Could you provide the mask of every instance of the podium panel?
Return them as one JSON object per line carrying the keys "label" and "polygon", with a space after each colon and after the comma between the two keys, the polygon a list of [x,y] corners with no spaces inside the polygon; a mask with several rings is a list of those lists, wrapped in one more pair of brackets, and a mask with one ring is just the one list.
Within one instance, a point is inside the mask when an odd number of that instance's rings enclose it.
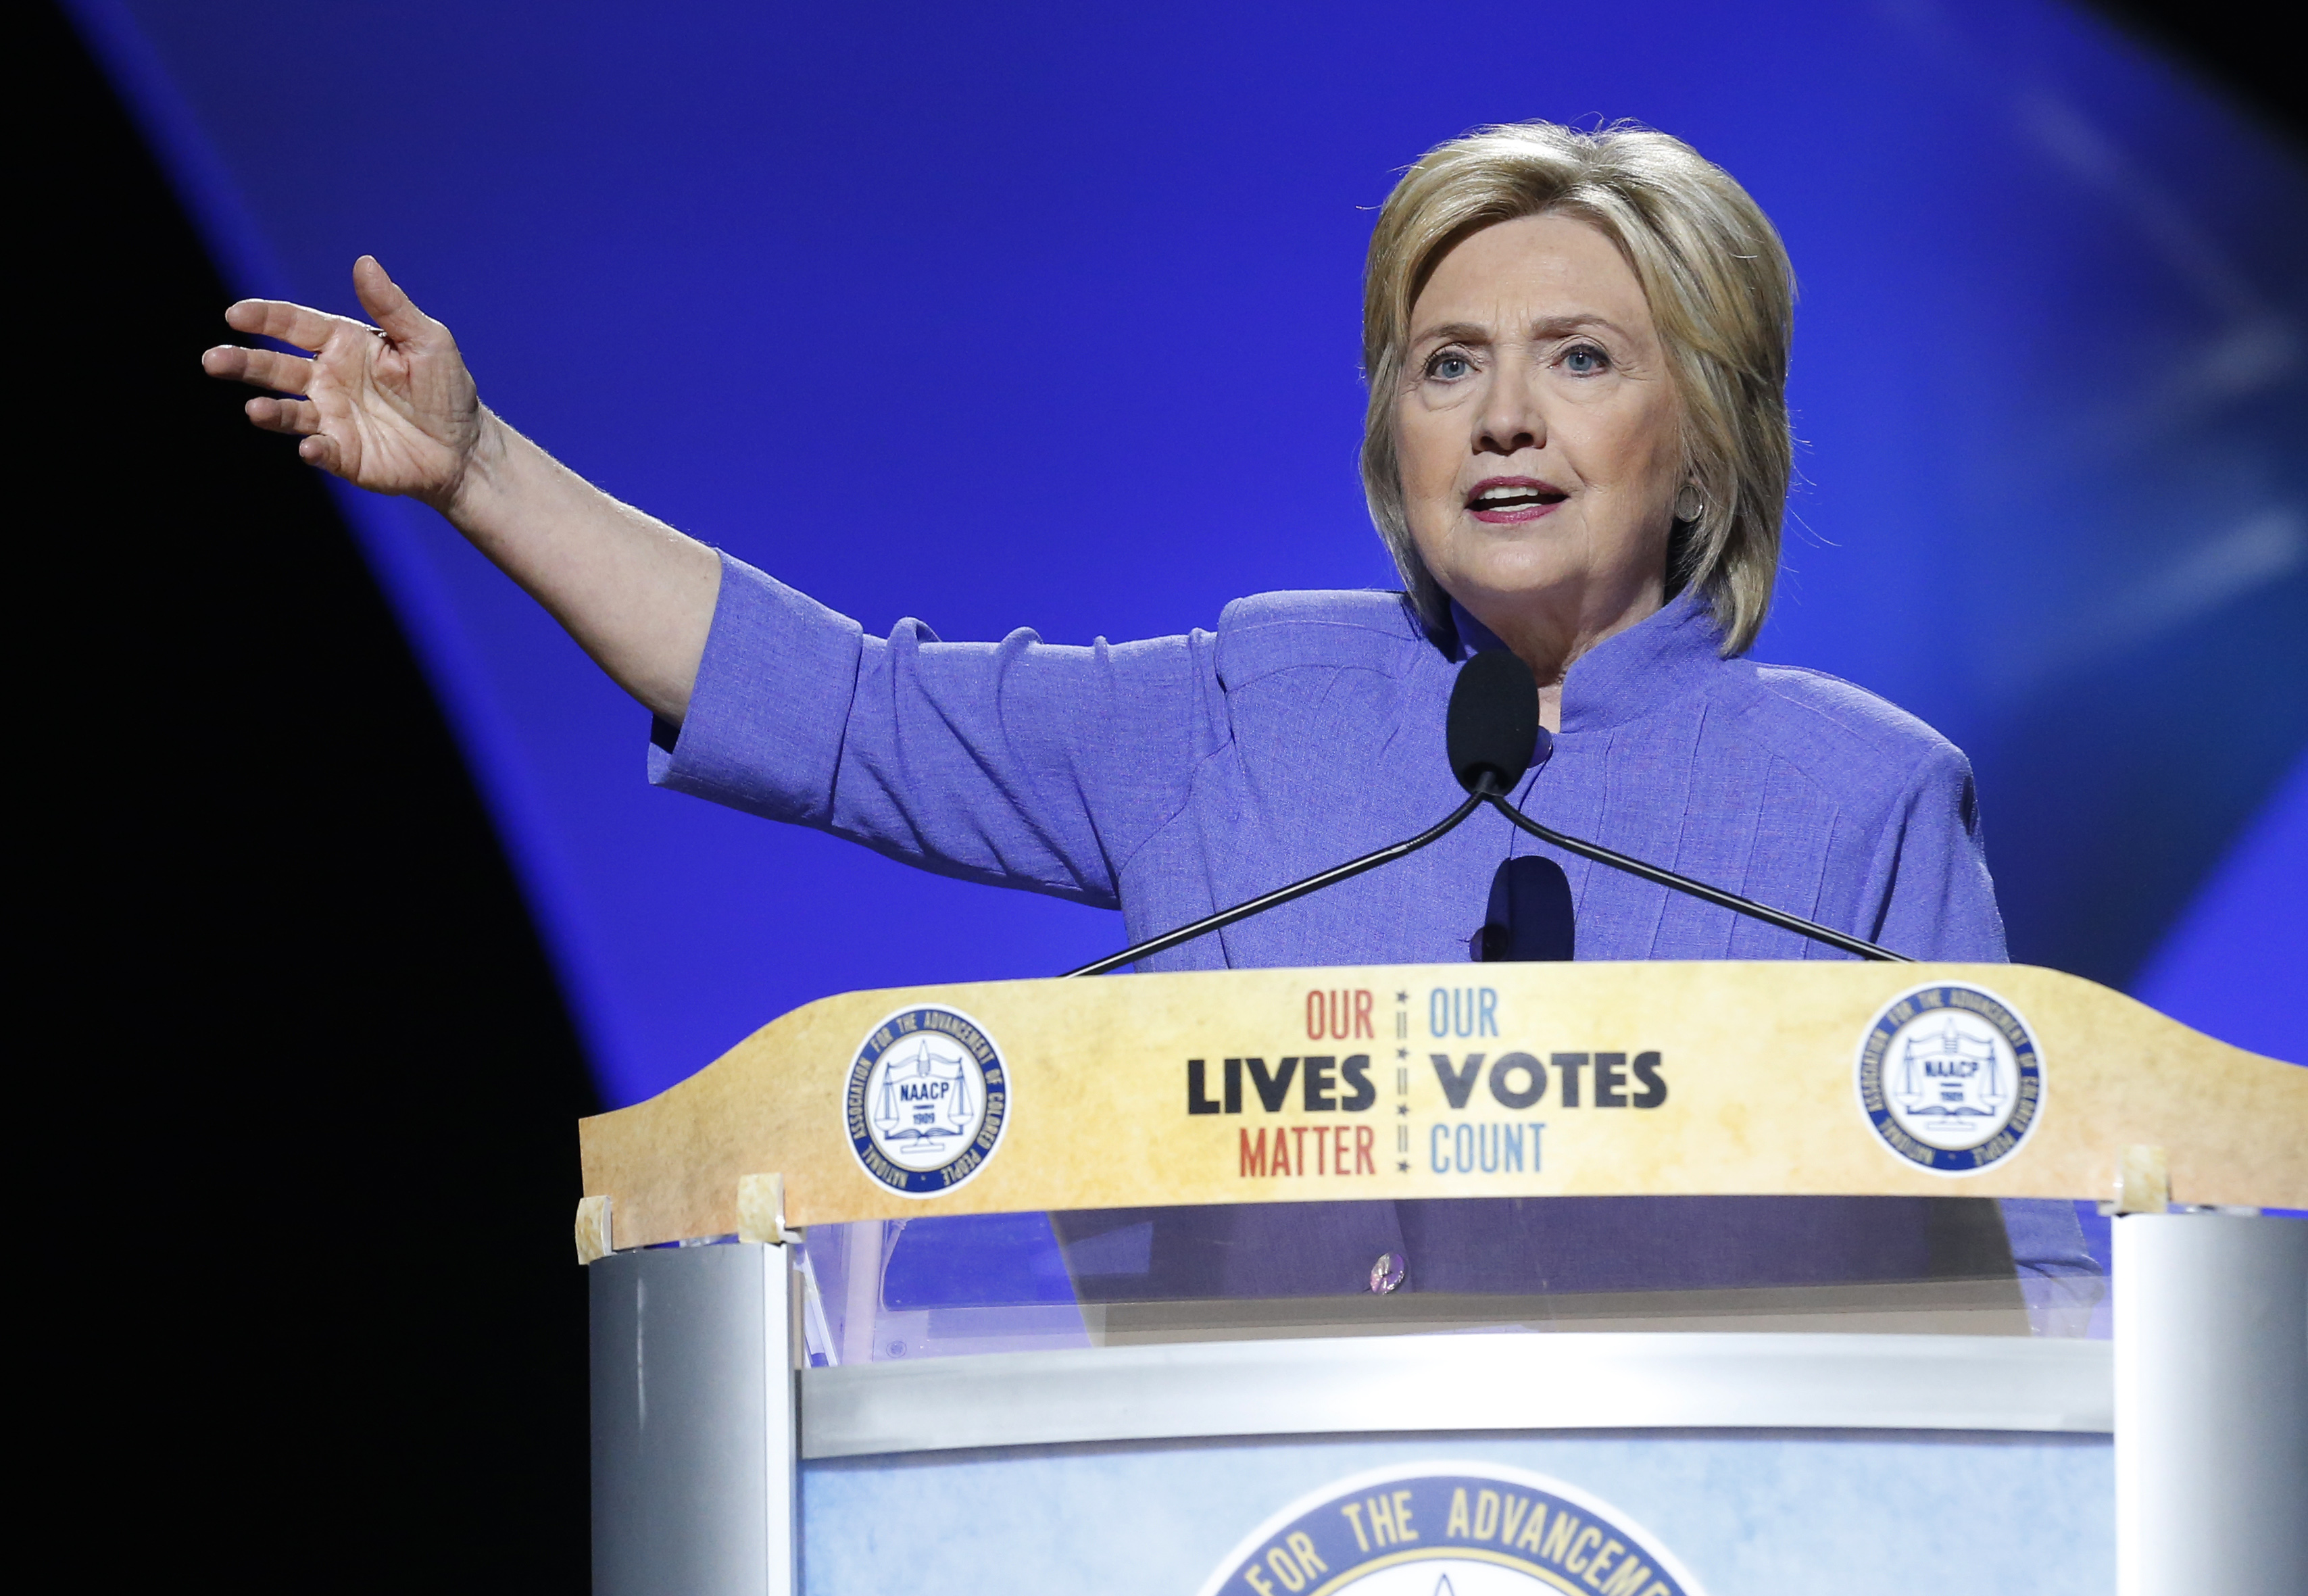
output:
{"label": "podium panel", "polygon": [[827,998],[775,1021],[692,1078],[642,1103],[580,1122],[586,1190],[614,1201],[618,1247],[740,1232],[743,1179],[778,1174],[788,1223],[1162,1206],[1684,1195],[2106,1197],[2123,1147],[2154,1145],[2175,1196],[2188,1203],[2308,1207],[2308,1154],[2293,1128],[2308,1120],[2308,1074],[2202,1036],[2122,995],[2063,973],[2017,965],[1664,962],[1256,970],[977,983]]}
{"label": "podium panel", "polygon": [[[2015,1434],[1794,1433],[1757,1431],[1501,1436],[1443,1431],[1406,1439],[1248,1440],[960,1454],[928,1469],[913,1459],[873,1459],[805,1465],[803,1588],[811,1596],[876,1596],[917,1580],[966,1592],[1094,1591],[1112,1596],[1306,1596],[1328,1591],[1460,1596],[1683,1590],[1697,1595],[1945,1596],[1948,1592],[2026,1592],[2031,1596],[2104,1596],[2115,1585],[2113,1465],[2106,1437]],[[1415,1540],[1370,1549],[1409,1555],[1363,1575],[1315,1535],[1320,1569],[1288,1556],[1288,1527],[1241,1547],[1267,1521],[1304,1502],[1296,1522],[1329,1516],[1351,1556],[1357,1550],[1340,1509],[1410,1488]],[[1496,1551],[1519,1477],[1536,1475],[1525,1499],[1571,1495],[1580,1526],[1551,1557],[1543,1532],[1523,1567],[1452,1554]],[[1502,1505],[1492,1536],[1477,1540],[1483,1474],[1497,1471]],[[1451,1534],[1451,1489],[1471,1497],[1461,1534]],[[1689,1572],[1688,1580],[1658,1579],[1666,1557]],[[1435,1478],[1469,1484],[1418,1490]]]}

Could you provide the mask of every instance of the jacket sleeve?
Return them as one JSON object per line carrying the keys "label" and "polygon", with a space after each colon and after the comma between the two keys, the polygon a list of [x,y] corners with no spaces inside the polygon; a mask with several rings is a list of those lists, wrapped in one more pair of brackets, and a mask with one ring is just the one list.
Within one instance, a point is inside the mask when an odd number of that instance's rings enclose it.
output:
{"label": "jacket sleeve", "polygon": [[1953,746],[1941,742],[1931,751],[1900,797],[1899,812],[1883,834],[1885,888],[1874,926],[1864,934],[1885,948],[1917,959],[2002,964],[2008,959],[2003,926],[1984,849],[1975,783],[1968,759]]}
{"label": "jacket sleeve", "polygon": [[1225,717],[1207,633],[1121,645],[1054,647],[1022,630],[995,644],[945,644],[920,622],[902,621],[885,639],[726,554],[720,592],[688,715],[678,728],[655,727],[648,768],[651,782],[768,818],[823,829],[934,872],[1115,907],[1121,869],[1135,848],[1184,806],[1197,765],[1223,744]]}

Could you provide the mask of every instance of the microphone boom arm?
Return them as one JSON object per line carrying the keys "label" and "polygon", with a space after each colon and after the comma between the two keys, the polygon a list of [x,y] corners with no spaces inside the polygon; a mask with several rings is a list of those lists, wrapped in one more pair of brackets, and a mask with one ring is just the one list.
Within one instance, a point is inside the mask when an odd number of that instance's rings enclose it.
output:
{"label": "microphone boom arm", "polygon": [[1744,914],[1865,959],[1890,962],[1915,962],[1877,945],[1597,845],[1567,836],[1530,819],[1497,792],[1481,791],[1476,796],[1489,802],[1520,829],[1558,848],[1721,907]]}
{"label": "microphone boom arm", "polygon": [[1746,915],[1870,961],[1914,962],[1904,956],[1867,941],[1544,826],[1521,813],[1499,789],[1494,775],[1486,769],[1466,798],[1450,815],[1425,832],[1196,921],[1065,973],[1061,979],[1105,974],[1313,892],[1416,853],[1458,828],[1481,803],[1488,802],[1518,828],[1555,847],[1728,910]]}
{"label": "microphone boom arm", "polygon": [[1470,794],[1452,813],[1425,832],[1208,916],[1068,972],[1061,979],[1104,974],[1221,928],[1235,922],[1417,852],[1457,828],[1486,798],[1499,801],[1486,785]]}

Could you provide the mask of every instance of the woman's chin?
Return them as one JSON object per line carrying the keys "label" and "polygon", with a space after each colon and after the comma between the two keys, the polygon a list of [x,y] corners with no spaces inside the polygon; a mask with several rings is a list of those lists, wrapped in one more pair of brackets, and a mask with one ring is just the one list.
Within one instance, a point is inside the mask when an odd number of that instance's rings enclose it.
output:
{"label": "woman's chin", "polygon": [[1560,549],[1500,551],[1505,557],[1469,560],[1436,575],[1444,588],[1477,615],[1493,607],[1512,610],[1543,607],[1576,596],[1588,584],[1591,575],[1584,562],[1562,557],[1568,551]]}

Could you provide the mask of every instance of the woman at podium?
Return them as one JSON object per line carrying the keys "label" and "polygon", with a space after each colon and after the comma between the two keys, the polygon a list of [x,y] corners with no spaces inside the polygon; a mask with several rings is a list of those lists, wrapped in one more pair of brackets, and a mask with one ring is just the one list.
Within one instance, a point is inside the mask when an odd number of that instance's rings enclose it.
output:
{"label": "woman at podium", "polygon": [[[1362,339],[1369,396],[1360,461],[1371,516],[1401,573],[1401,591],[1270,593],[1229,604],[1213,629],[1143,641],[1054,648],[1022,630],[994,643],[950,643],[911,619],[883,637],[588,485],[482,405],[452,339],[366,256],[353,275],[374,326],[276,301],[232,305],[229,324],[312,352],[209,349],[204,368],[271,390],[246,407],[256,425],[299,436],[303,459],[368,489],[423,498],[549,610],[605,670],[653,713],[650,780],[768,818],[831,831],[926,870],[1121,910],[1134,942],[1424,829],[1462,796],[1442,757],[1445,709],[1459,665],[1480,652],[1510,649],[1536,676],[1544,751],[1513,796],[1534,819],[1922,959],[2002,961],[2006,953],[1968,762],[1927,725],[1848,682],[1746,657],[1771,600],[1792,457],[1785,392],[1792,322],[1791,269],[1771,223],[1732,177],[1666,134],[1530,124],[1490,128],[1436,148],[1403,176],[1380,213],[1368,252]],[[1665,1264],[1707,1280],[1840,1279],[1963,1267],[2050,1276],[2092,1272],[2065,1205],[1972,1205],[1827,1200],[1768,1205],[1598,1198],[1575,1205],[1354,1204],[1167,1213],[1151,1268],[1178,1289],[1227,1292],[1238,1272],[1275,1294],[1379,1290],[1606,1289],[1656,1282]],[[1156,969],[1466,960],[1505,859],[1546,851],[1486,811],[1413,857],[1156,955]],[[1843,957],[1787,931],[1563,854],[1580,959]],[[1987,1216],[1951,1242],[1947,1210]]]}

